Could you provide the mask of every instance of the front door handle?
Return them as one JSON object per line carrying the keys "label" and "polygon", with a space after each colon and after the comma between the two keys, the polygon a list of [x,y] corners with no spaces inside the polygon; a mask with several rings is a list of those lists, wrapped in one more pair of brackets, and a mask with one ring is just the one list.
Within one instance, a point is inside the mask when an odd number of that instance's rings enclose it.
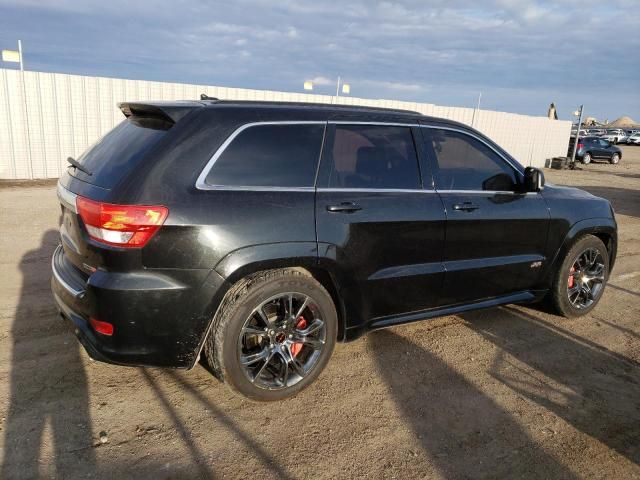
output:
{"label": "front door handle", "polygon": [[453,207],[454,210],[470,212],[476,210],[480,208],[480,206],[472,203],[470,202],[465,202],[461,204],[454,204]]}
{"label": "front door handle", "polygon": [[355,203],[351,202],[343,202],[337,205],[329,205],[326,207],[327,211],[337,213],[352,213],[358,211],[362,209],[362,207]]}

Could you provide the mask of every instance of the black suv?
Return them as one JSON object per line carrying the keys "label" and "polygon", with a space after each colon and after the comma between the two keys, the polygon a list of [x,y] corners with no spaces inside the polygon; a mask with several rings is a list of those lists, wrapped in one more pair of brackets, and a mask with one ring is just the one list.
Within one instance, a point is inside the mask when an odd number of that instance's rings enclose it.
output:
{"label": "black suv", "polygon": [[545,185],[542,171],[524,167],[491,140],[465,125],[406,111],[326,105],[214,101],[162,103],[126,103],[119,105],[127,119],[71,164],[57,186],[62,209],[61,242],[52,259],[54,297],[63,315],[73,323],[76,334],[92,358],[118,364],[193,368],[203,351],[213,373],[247,398],[275,401],[294,394],[312,382],[326,365],[336,342],[354,339],[370,330],[501,304],[532,302],[548,296],[563,315],[576,316],[589,312],[600,299],[616,254],[617,228],[610,202],[577,189]]}

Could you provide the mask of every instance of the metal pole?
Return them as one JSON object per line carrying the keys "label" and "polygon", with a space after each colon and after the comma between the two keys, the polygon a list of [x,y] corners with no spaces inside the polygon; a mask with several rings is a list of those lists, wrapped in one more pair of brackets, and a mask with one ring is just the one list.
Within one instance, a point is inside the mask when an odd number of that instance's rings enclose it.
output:
{"label": "metal pole", "polygon": [[24,72],[23,54],[21,40],[18,40],[18,48],[19,56],[20,70]]}
{"label": "metal pole", "polygon": [[583,105],[580,105],[579,110],[578,122],[576,132],[573,149],[570,167],[572,170],[575,166],[575,159],[577,148],[579,136],[579,133],[581,125],[581,121],[583,113]]}
{"label": "metal pole", "polygon": [[339,97],[339,93],[340,83],[341,79],[339,75],[338,77],[336,91],[336,104],[337,102],[337,98]]}
{"label": "metal pole", "polygon": [[475,127],[475,122],[476,114],[479,110],[480,108],[481,96],[481,92],[479,92],[479,95],[476,109],[473,111],[472,118],[471,126],[474,127]]}

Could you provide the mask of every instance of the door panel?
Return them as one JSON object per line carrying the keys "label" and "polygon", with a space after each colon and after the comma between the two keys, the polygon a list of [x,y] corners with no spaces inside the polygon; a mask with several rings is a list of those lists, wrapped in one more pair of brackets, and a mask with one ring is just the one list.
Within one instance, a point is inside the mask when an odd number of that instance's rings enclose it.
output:
{"label": "door panel", "polygon": [[[541,195],[487,192],[469,193],[452,193],[444,191],[440,192],[447,214],[445,258],[444,263],[446,271],[441,304],[449,304],[496,296],[530,288],[540,280],[542,265],[546,260],[542,253],[545,249],[549,219],[546,203]],[[454,206],[469,202],[478,207],[472,211],[455,210]]]}
{"label": "door panel", "polygon": [[320,167],[316,197],[316,219],[320,261],[331,262],[340,277],[341,295],[350,309],[347,313],[348,328],[374,318],[425,309],[436,304],[441,293],[444,271],[442,263],[445,214],[440,198],[433,189],[423,190],[414,137],[410,127],[363,124],[357,125],[329,124]]}
{"label": "door panel", "polygon": [[422,128],[425,148],[431,163],[436,188],[442,200],[447,215],[444,261],[445,277],[440,305],[447,305],[498,296],[534,287],[540,281],[549,224],[549,213],[544,199],[538,193],[522,193],[522,174],[477,133],[451,128]]}
{"label": "door panel", "polygon": [[[441,292],[444,270],[442,262],[445,217],[441,201],[437,194],[420,192],[326,191],[318,189],[316,200],[316,211],[318,238],[321,255],[328,250],[346,278],[342,296],[358,310],[358,315],[362,320],[424,309],[436,305]],[[361,209],[350,214],[327,211],[327,206],[339,205],[343,203],[355,203]]]}

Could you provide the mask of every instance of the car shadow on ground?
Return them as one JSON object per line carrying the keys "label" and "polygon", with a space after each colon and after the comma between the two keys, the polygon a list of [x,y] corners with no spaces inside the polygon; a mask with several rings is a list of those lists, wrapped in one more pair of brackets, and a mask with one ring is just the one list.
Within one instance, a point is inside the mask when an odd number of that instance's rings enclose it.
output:
{"label": "car shadow on ground", "polygon": [[616,214],[620,214],[629,216],[640,217],[640,191],[638,190],[610,187],[592,186],[579,186],[578,188],[582,189],[592,194],[606,199],[610,201],[614,209]]}
{"label": "car shadow on ground", "polygon": [[484,393],[481,388],[449,366],[435,355],[406,338],[389,330],[371,332],[370,336],[378,368],[399,410],[426,452],[445,478],[576,478],[569,468],[559,462],[531,439],[528,433],[517,421],[513,414]]}
{"label": "car shadow on ground", "polygon": [[[535,311],[509,307],[468,313],[460,316],[469,328],[498,347],[499,351],[489,368],[490,376],[519,395],[519,401],[534,402],[567,422],[583,433],[607,445],[636,464],[640,464],[640,365],[635,362],[536,317]],[[574,474],[537,444],[517,420],[519,409],[511,407],[507,410],[496,401],[483,393],[480,387],[432,354],[401,335],[385,330],[370,334],[375,349],[378,368],[389,387],[394,400],[426,451],[447,478],[489,477],[494,478],[574,478]],[[542,429],[545,425],[536,425],[535,429]]]}
{"label": "car shadow on ground", "polygon": [[256,457],[262,465],[264,472],[268,472],[275,478],[286,480],[294,478],[252,435],[244,431],[231,416],[227,415],[220,407],[215,404],[203,393],[185,379],[185,374],[170,369],[159,371],[155,376],[150,369],[141,368],[143,376],[167,415],[173,422],[191,456],[191,465],[197,467],[200,478],[212,478],[216,476],[209,466],[205,463],[206,457],[193,440],[192,434],[181,419],[177,411],[163,391],[159,380],[163,380],[178,386],[212,414],[212,418],[214,418]]}
{"label": "car shadow on ground", "polygon": [[[39,463],[42,455],[50,453],[54,463],[56,474],[62,478],[72,469],[74,476],[85,476],[94,473],[95,463],[88,398],[87,377],[82,363],[78,344],[70,328],[65,325],[55,308],[50,288],[50,258],[59,240],[58,231],[48,230],[43,236],[39,248],[27,252],[20,261],[22,281],[20,296],[11,330],[12,345],[10,381],[10,397],[4,435],[4,458],[0,474],[0,478],[37,478],[42,474]],[[49,444],[49,437],[54,445]]]}
{"label": "car shadow on ground", "polygon": [[601,442],[636,464],[640,464],[640,364],[589,340],[579,337],[555,323],[539,318],[536,311],[528,308],[510,306],[496,309],[466,313],[460,316],[467,322],[467,326],[500,349],[489,369],[490,375],[523,397],[538,404],[566,421],[580,431]]}

